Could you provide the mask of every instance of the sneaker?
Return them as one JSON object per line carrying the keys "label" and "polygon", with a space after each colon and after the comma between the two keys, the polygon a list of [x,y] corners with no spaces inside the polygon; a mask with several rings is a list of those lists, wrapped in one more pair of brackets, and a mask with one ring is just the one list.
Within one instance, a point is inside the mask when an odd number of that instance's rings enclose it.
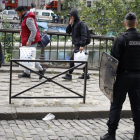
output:
{"label": "sneaker", "polygon": [[24,74],[19,74],[18,77],[21,78],[30,78],[30,74],[22,73]]}
{"label": "sneaker", "polygon": [[72,80],[72,75],[71,74],[67,74],[63,77],[61,78],[68,80]]}
{"label": "sneaker", "polygon": [[46,71],[46,68],[43,68],[43,70],[38,72],[42,75],[43,75],[43,76],[39,76],[39,79],[42,79],[44,75]]}
{"label": "sneaker", "polygon": [[[78,78],[80,79],[84,79],[84,74],[83,74]],[[90,77],[88,73],[87,75],[87,79],[90,79]]]}

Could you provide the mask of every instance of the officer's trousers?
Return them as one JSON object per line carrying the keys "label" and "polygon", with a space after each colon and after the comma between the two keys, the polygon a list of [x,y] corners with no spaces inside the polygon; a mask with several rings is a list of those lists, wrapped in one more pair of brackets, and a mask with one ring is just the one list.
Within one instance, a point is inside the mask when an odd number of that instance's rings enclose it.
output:
{"label": "officer's trousers", "polygon": [[114,92],[113,90],[114,95],[114,99],[113,103],[111,103],[109,118],[109,121],[107,123],[108,127],[113,130],[116,131],[120,119],[121,109],[122,111],[122,106],[126,98],[127,92],[130,100],[131,108],[133,116],[133,118],[135,129],[140,130],[140,74],[124,73],[122,73],[117,75],[116,81],[114,85]]}

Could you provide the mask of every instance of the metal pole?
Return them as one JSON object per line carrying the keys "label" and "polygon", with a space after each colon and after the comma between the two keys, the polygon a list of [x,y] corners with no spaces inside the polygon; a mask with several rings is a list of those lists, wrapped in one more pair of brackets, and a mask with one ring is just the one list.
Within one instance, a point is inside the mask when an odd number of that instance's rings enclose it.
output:
{"label": "metal pole", "polygon": [[86,89],[87,77],[87,71],[88,61],[85,66],[84,79],[84,95],[83,102],[85,105],[86,97]]}
{"label": "metal pole", "polygon": [[57,35],[57,58],[56,58],[58,61],[58,53],[59,41],[59,35]]}
{"label": "metal pole", "polygon": [[108,40],[106,40],[106,53],[108,49]]}
{"label": "metal pole", "polygon": [[50,35],[50,47],[49,56],[49,60],[51,60],[51,41],[52,35]]}
{"label": "metal pole", "polygon": [[5,54],[5,47],[6,43],[5,45],[6,39],[6,32],[3,34],[5,34],[4,39],[4,56]]}
{"label": "metal pole", "polygon": [[9,95],[9,104],[11,104],[11,98],[12,86],[12,61],[10,61],[10,82]]}
{"label": "metal pole", "polygon": [[65,61],[65,56],[66,44],[66,37],[65,35],[65,39],[64,48],[64,59]]}
{"label": "metal pole", "polygon": [[12,60],[13,48],[13,37],[14,33],[12,33],[12,43],[11,54],[11,58]]}
{"label": "metal pole", "polygon": [[99,52],[99,59],[98,66],[100,66],[100,56],[101,44],[101,39],[100,39]]}
{"label": "metal pole", "polygon": [[93,61],[94,49],[94,40],[93,38],[93,42],[92,53],[92,68],[93,66]]}

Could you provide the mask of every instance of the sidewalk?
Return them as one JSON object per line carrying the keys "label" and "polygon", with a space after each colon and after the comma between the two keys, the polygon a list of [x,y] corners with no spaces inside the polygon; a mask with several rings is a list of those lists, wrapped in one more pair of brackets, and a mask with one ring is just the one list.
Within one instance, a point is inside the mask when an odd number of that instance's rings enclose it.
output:
{"label": "sidewalk", "polygon": [[[0,119],[39,119],[43,118],[46,114],[51,113],[55,114],[56,118],[67,119],[84,119],[99,118],[103,118],[108,117],[110,105],[110,102],[100,90],[99,87],[99,71],[88,70],[91,78],[87,81],[86,104],[83,104],[83,99],[27,99],[12,99],[12,105],[9,104],[9,80],[10,76],[9,71],[9,67],[2,67],[0,70],[0,99],[1,97],[0,104]],[[47,83],[33,89],[19,96],[39,97],[38,96],[42,97],[61,96],[78,96],[66,90],[51,82]],[[12,87],[12,96],[32,86],[44,81],[43,78],[40,82],[37,75],[32,73],[31,75],[31,79],[19,79],[17,74],[22,73],[23,69],[18,67],[13,67],[13,71],[12,80],[13,78]],[[60,84],[64,85],[69,88],[77,92],[83,96],[84,80],[77,79],[82,72],[82,70],[75,70],[73,76],[73,81],[66,81],[61,78],[63,76],[53,79]],[[122,115],[124,117],[131,117],[130,107],[128,97],[124,104]],[[50,77],[55,76],[57,73],[65,71],[64,69],[60,69],[48,68],[45,76]]]}
{"label": "sidewalk", "polygon": [[[0,121],[0,140],[99,140],[101,136],[107,133],[107,127],[106,123],[108,119],[104,118],[106,119],[98,119],[78,120],[67,120],[61,119],[49,121],[35,120],[12,120],[8,121],[4,120]],[[134,126],[133,122],[131,118],[127,118],[129,119],[121,119],[120,122],[119,127],[116,133],[116,139],[119,140],[131,140],[133,139],[134,131]]]}

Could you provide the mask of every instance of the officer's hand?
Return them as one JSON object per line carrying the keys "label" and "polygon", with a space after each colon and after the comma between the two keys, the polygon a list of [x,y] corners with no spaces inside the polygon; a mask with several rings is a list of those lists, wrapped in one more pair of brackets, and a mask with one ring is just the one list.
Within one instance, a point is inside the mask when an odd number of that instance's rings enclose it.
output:
{"label": "officer's hand", "polygon": [[80,47],[79,50],[79,51],[83,51],[84,47]]}
{"label": "officer's hand", "polygon": [[30,47],[31,45],[32,44],[28,42],[27,41],[26,46]]}

